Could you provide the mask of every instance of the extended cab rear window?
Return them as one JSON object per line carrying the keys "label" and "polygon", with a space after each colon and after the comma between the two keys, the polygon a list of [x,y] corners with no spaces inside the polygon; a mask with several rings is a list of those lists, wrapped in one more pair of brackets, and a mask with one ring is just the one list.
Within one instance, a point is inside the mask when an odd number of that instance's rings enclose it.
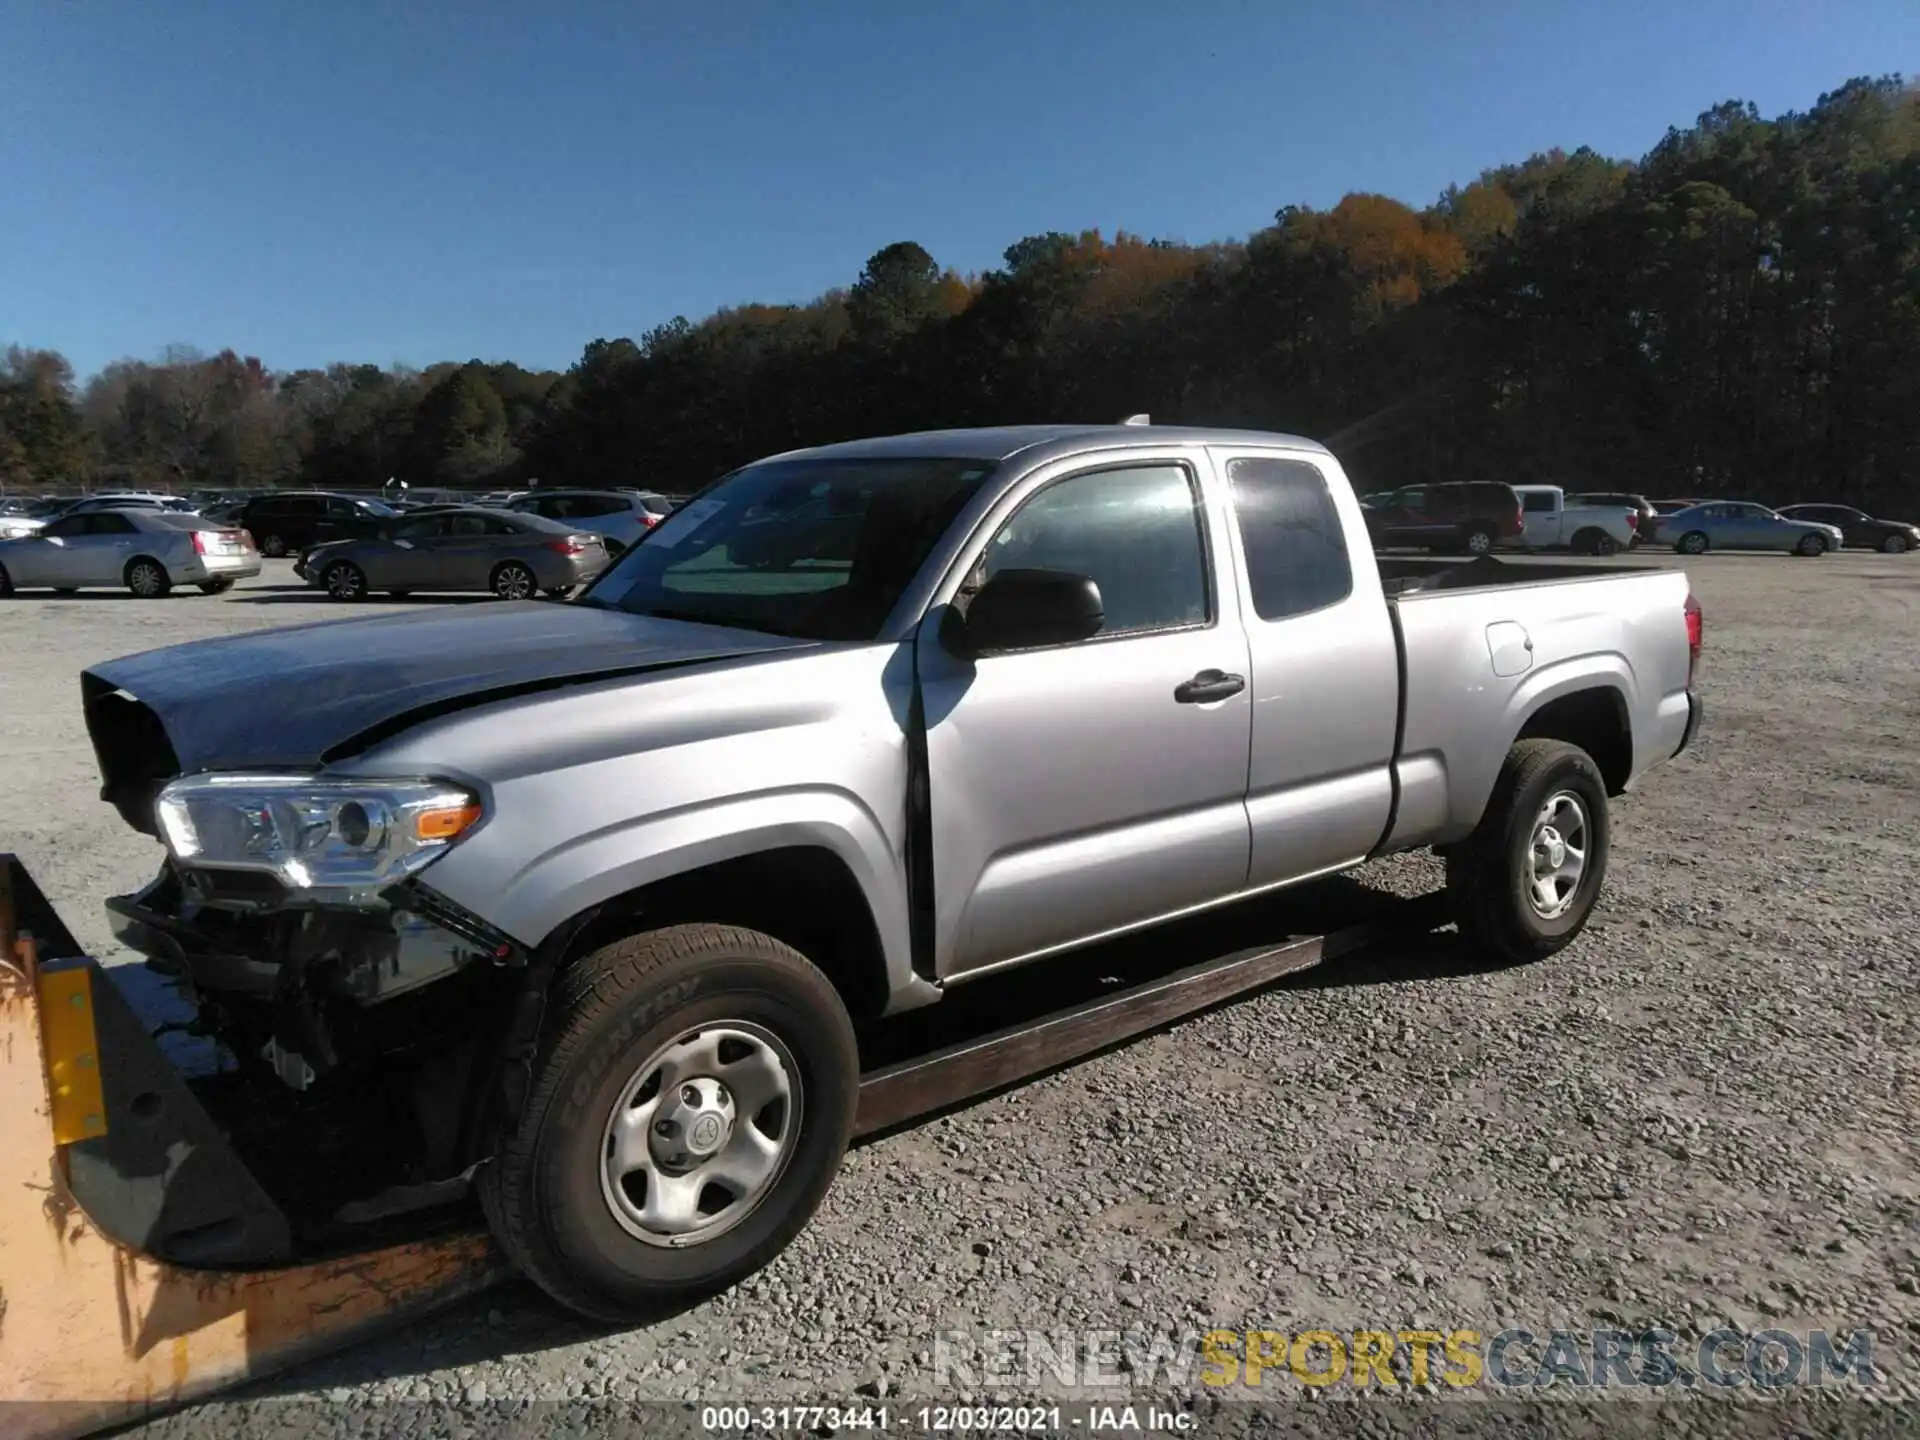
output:
{"label": "extended cab rear window", "polygon": [[1308,613],[1342,601],[1352,592],[1351,563],[1340,518],[1324,475],[1309,462],[1275,457],[1239,457],[1228,462],[1227,473],[1255,611],[1262,621],[1274,621]]}

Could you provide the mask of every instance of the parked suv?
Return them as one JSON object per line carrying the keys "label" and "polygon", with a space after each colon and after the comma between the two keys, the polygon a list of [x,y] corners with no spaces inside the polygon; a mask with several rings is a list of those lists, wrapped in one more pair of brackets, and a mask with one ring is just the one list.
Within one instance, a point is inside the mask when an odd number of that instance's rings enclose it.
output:
{"label": "parked suv", "polygon": [[608,550],[616,555],[632,545],[668,514],[672,507],[663,495],[641,490],[598,490],[576,489],[528,493],[502,507],[563,522],[571,528],[596,533],[608,542]]}
{"label": "parked suv", "polygon": [[262,556],[282,557],[334,540],[352,538],[369,533],[398,513],[382,501],[317,491],[275,493],[253,499],[240,509],[238,521],[254,538]]}
{"label": "parked suv", "polygon": [[1518,539],[1524,533],[1524,517],[1520,499],[1512,486],[1501,482],[1452,482],[1404,487],[1365,512],[1367,528],[1375,546],[1408,546],[1475,555],[1489,554],[1500,542]]}

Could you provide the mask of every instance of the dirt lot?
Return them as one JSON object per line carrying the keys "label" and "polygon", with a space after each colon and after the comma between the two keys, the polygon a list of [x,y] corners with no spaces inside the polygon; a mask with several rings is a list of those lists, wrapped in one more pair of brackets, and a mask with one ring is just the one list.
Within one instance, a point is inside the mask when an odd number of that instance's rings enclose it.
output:
{"label": "dirt lot", "polygon": [[[339,1402],[303,1415],[304,1432],[389,1429],[391,1400],[482,1403],[525,1397],[730,1400],[935,1395],[935,1332],[989,1327],[1346,1330],[1667,1325],[1690,1339],[1716,1327],[1872,1330],[1886,1394],[1920,1397],[1920,1176],[1913,1125],[1920,1108],[1920,891],[1911,868],[1920,837],[1920,557],[1846,556],[1819,560],[1723,556],[1689,563],[1707,619],[1706,726],[1695,748],[1618,805],[1609,891],[1588,934],[1549,963],[1492,973],[1442,944],[1381,955],[1306,979],[853,1154],[816,1224],[772,1267],[730,1295],[651,1327],[611,1335],[584,1329],[521,1287],[272,1383],[256,1394]],[[0,843],[26,857],[86,944],[106,945],[98,898],[146,880],[158,853],[99,803],[74,680],[83,664],[178,640],[338,613],[289,589],[292,576],[274,564],[265,580],[221,598],[17,600],[0,605]],[[1394,884],[1423,884],[1433,871],[1424,856],[1392,862]],[[224,1405],[196,1416],[225,1430],[255,1413]]]}

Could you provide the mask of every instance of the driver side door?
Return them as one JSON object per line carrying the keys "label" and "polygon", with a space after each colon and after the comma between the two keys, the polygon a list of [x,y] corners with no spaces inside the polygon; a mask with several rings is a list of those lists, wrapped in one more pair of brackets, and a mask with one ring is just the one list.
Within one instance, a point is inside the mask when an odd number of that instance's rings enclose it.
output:
{"label": "driver side door", "polygon": [[[1081,642],[961,659],[941,643],[938,606],[915,642],[924,710],[936,917],[935,967],[943,978],[1014,963],[1229,896],[1246,886],[1252,845],[1246,803],[1251,728],[1247,645],[1232,587],[1217,576],[1212,560],[1230,554],[1217,507],[1206,505],[1196,466],[1171,458],[1048,473],[1018,489],[1018,507],[983,526],[948,581],[957,610],[999,569],[1046,569],[1090,576],[1100,588],[1105,618],[1100,632]],[[1187,683],[1209,670],[1243,682],[1226,695],[1196,695]]]}
{"label": "driver side door", "polygon": [[77,565],[70,547],[86,532],[88,516],[82,514],[62,518],[49,523],[29,537],[13,545],[7,553],[6,562],[13,585],[20,587],[53,586],[63,587],[76,582],[71,579]]}

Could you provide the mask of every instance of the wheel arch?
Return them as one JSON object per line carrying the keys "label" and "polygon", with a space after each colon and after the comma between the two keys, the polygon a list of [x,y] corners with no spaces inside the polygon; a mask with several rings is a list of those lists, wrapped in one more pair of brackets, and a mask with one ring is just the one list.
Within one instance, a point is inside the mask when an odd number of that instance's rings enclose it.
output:
{"label": "wheel arch", "polygon": [[501,834],[481,853],[482,833],[474,836],[475,854],[463,855],[464,845],[423,876],[432,886],[531,948],[558,946],[570,954],[655,925],[693,921],[744,925],[785,941],[830,974],[856,1014],[874,1014],[928,1002],[939,995],[912,967],[903,870],[879,820],[844,792],[793,791],[749,796],[720,805],[694,807],[579,836],[532,857],[514,853],[511,837]]}

